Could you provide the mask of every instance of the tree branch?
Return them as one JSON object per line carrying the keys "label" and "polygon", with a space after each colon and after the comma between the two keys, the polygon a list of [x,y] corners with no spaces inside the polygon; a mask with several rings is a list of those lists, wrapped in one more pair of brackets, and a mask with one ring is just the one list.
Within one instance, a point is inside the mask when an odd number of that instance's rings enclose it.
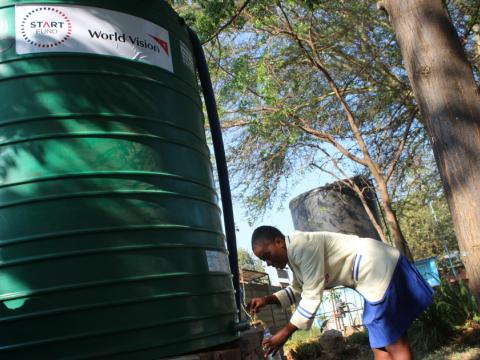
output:
{"label": "tree branch", "polygon": [[[475,21],[473,22],[472,22],[466,30],[461,39],[462,44],[465,44],[467,41],[468,37],[472,32],[473,31],[475,26],[479,26],[478,25]],[[474,13],[474,15],[470,15],[472,19],[473,18],[477,18],[480,12],[480,2],[479,2]]]}
{"label": "tree branch", "polygon": [[354,191],[358,196],[372,224],[380,237],[382,242],[387,243],[387,240],[381,226],[377,221],[373,213],[365,199],[364,192],[365,189],[361,190],[357,183],[351,179],[349,177],[334,158],[326,151],[320,147],[320,151],[322,151],[326,157],[328,157],[335,167],[342,175],[344,179],[341,179],[334,173],[314,163],[310,165],[316,167],[320,170],[329,174],[334,177],[340,182]]}
{"label": "tree branch", "polygon": [[201,44],[203,45],[209,42],[215,38],[224,30],[236,20],[251,0],[245,0],[244,4],[240,7],[234,15],[223,25],[209,38]]}
{"label": "tree branch", "polygon": [[280,1],[277,1],[277,5],[282,13],[284,17],[291,36],[293,37],[302,51],[312,64],[314,66],[322,72],[343,108],[347,116],[347,121],[349,122],[360,149],[364,156],[364,159],[356,158],[361,161],[359,163],[363,164],[369,167],[375,177],[379,175],[380,171],[378,164],[372,161],[372,160],[367,147],[360,132],[355,118],[349,106],[337,85],[318,57],[314,59],[304,46],[301,40],[295,32],[289,20],[288,16],[282,6]]}
{"label": "tree branch", "polygon": [[332,145],[344,155],[350,159],[364,166],[368,166],[365,160],[356,156],[350,152],[339,143],[332,135],[315,129],[308,125],[307,121],[297,115],[293,114],[288,114],[293,118],[301,123],[296,125],[300,129],[316,137],[321,140],[329,143]]}
{"label": "tree branch", "polygon": [[402,139],[400,143],[396,153],[386,173],[385,178],[385,182],[389,183],[388,182],[393,173],[394,170],[399,160],[405,146],[406,145],[408,136],[410,132],[410,129],[414,119],[418,113],[418,109],[415,109],[411,115],[411,116],[408,122]]}

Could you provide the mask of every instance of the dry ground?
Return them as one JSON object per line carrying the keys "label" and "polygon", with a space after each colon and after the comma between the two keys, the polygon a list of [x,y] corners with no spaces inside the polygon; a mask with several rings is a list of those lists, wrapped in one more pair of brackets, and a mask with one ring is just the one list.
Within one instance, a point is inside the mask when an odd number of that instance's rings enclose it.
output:
{"label": "dry ground", "polygon": [[[434,352],[428,355],[417,355],[413,358],[416,360],[480,360],[480,344],[472,346],[458,345],[453,345],[445,346]],[[361,353],[352,356],[344,360],[373,360],[373,354],[368,349],[363,349]]]}
{"label": "dry ground", "polygon": [[437,351],[425,357],[419,358],[419,360],[480,360],[480,344],[474,346],[462,346],[458,345],[448,346],[443,347]]}

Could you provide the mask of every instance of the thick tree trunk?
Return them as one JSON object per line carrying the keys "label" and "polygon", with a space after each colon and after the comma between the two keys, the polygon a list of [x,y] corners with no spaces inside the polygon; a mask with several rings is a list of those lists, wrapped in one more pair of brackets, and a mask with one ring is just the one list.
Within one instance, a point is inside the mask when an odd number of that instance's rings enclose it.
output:
{"label": "thick tree trunk", "polygon": [[465,55],[446,8],[442,0],[385,0],[378,5],[387,12],[398,39],[407,71],[420,109],[425,127],[431,141],[452,216],[461,252],[468,274],[470,286],[480,305],[480,104],[479,91],[474,80],[471,67]]}

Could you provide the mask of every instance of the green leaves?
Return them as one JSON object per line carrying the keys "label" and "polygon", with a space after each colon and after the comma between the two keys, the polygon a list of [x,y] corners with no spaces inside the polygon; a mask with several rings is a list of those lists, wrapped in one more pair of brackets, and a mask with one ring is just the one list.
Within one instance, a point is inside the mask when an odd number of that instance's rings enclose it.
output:
{"label": "green leaves", "polygon": [[185,1],[174,1],[176,0],[170,2],[174,7],[190,26],[194,28],[200,39],[204,41],[214,35],[219,28],[234,14],[236,9],[235,2],[232,0],[207,0]]}
{"label": "green leaves", "polygon": [[242,269],[247,269],[261,272],[265,272],[265,269],[263,265],[262,261],[254,257],[248,250],[242,248],[238,248],[238,258],[239,268]]}
{"label": "green leaves", "polygon": [[[235,128],[230,159],[240,195],[251,212],[257,214],[271,204],[271,199],[282,194],[283,189],[287,188],[285,178],[291,174],[308,168],[312,162],[322,162],[323,153],[320,134],[332,135],[354,154],[358,153],[351,127],[346,121],[345,113],[328,80],[317,65],[325,66],[347,101],[354,110],[357,121],[374,155],[378,152],[377,159],[391,160],[388,156],[381,155],[385,148],[389,155],[404,129],[401,121],[386,123],[385,119],[391,115],[390,109],[411,106],[411,97],[399,95],[399,90],[404,92],[409,87],[397,79],[397,75],[389,73],[387,65],[392,62],[400,68],[399,56],[392,60],[384,56],[384,47],[399,49],[391,45],[392,33],[377,18],[371,6],[362,2],[315,2],[281,1],[281,7],[267,1],[254,1],[241,14],[245,22],[241,32],[231,28],[220,37],[220,43],[212,47],[213,59],[218,69],[219,100],[226,115],[224,120],[227,125],[234,118],[242,118],[244,126],[241,130]],[[382,131],[386,126],[390,135],[382,138],[372,129]],[[377,40],[384,38],[386,33],[391,40],[386,43]],[[402,117],[404,112],[396,110]],[[311,131],[305,131],[306,124]]]}
{"label": "green leaves", "polygon": [[402,185],[397,188],[397,199],[395,204],[404,236],[409,239],[409,245],[416,258],[420,258],[444,254],[446,244],[450,251],[456,251],[458,247],[449,210],[443,195],[443,191],[430,149],[418,149],[418,154],[423,156],[417,158],[402,175]]}
{"label": "green leaves", "polygon": [[[300,180],[305,172],[320,168],[343,177],[371,171],[362,164],[351,162],[341,147],[351,155],[365,156],[354,131],[361,136],[367,147],[368,154],[384,175],[393,163],[396,167],[388,187],[392,196],[404,197],[406,192],[394,190],[404,182],[403,173],[418,163],[415,159],[424,157],[425,153],[420,150],[429,145],[419,119],[414,117],[412,128],[400,157],[395,157],[416,106],[394,34],[386,18],[376,11],[375,2],[365,1],[282,0],[278,1],[252,0],[243,8],[244,1],[202,1],[174,1],[175,7],[199,33],[203,40],[219,35],[214,40],[205,45],[228,144],[228,157],[236,195],[247,207],[252,219],[257,218],[267,208],[284,199],[292,184]],[[353,129],[341,100],[351,109],[354,124],[359,128]],[[464,24],[466,18],[458,17]],[[420,251],[430,252],[433,248]]]}
{"label": "green leaves", "polygon": [[478,310],[473,296],[465,282],[461,281],[455,284],[442,283],[435,291],[433,303],[427,309],[413,324],[408,334],[413,346],[425,353],[433,350],[444,344],[448,340],[455,329],[464,324],[478,315]]}

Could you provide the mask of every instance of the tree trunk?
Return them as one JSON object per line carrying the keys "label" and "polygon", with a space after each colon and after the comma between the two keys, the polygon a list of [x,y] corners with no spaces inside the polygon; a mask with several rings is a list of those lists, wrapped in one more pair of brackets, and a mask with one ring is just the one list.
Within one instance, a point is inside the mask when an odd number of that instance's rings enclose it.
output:
{"label": "tree trunk", "polygon": [[[358,187],[353,189],[357,194],[366,212],[368,217],[376,231],[382,242],[386,244],[389,244],[381,226],[376,219],[374,214],[368,205],[362,192]],[[379,213],[382,209],[378,209]]]}
{"label": "tree trunk", "polygon": [[452,216],[461,253],[469,278],[469,285],[480,305],[480,105],[479,91],[474,80],[472,70],[463,50],[446,8],[442,0],[385,0],[378,5],[387,12],[398,39],[411,84],[414,91],[426,130],[430,138]]}
{"label": "tree trunk", "polygon": [[379,188],[380,196],[387,220],[388,225],[392,233],[393,239],[395,246],[409,261],[413,261],[413,257],[406,241],[401,230],[396,214],[392,207],[391,202],[386,183],[378,178],[377,183]]}

